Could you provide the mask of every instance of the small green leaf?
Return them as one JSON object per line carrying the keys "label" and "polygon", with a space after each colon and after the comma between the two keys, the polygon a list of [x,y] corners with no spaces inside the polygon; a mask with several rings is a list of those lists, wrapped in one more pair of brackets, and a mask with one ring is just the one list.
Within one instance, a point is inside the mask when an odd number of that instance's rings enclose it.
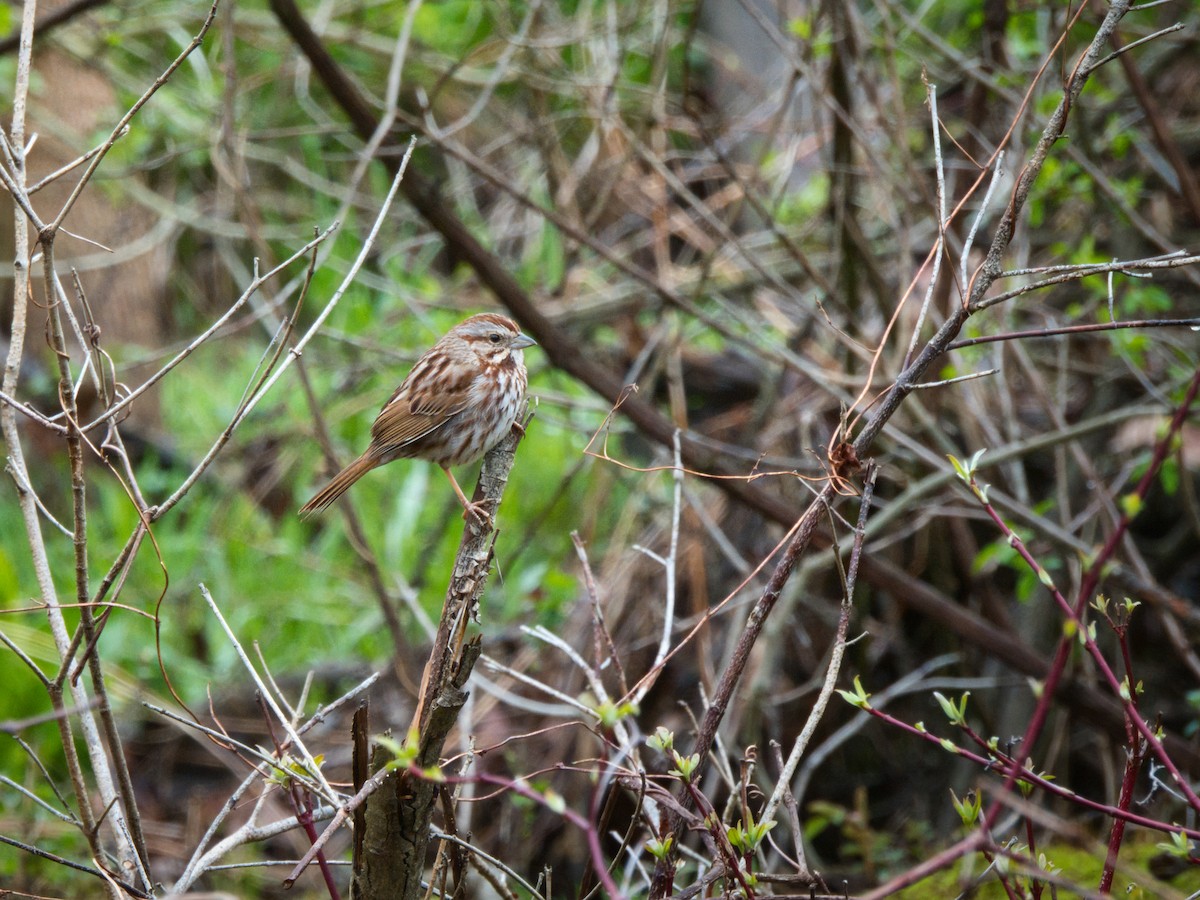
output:
{"label": "small green leaf", "polygon": [[1170,457],[1164,460],[1159,472],[1159,481],[1167,495],[1172,497],[1176,495],[1178,491],[1180,482],[1180,477],[1179,468],[1175,459]]}
{"label": "small green leaf", "polygon": [[664,859],[670,852],[673,842],[673,837],[669,835],[663,840],[653,839],[648,840],[645,845],[647,849],[655,859]]}
{"label": "small green leaf", "polygon": [[1160,842],[1156,844],[1157,848],[1173,856],[1186,859],[1191,856],[1191,842],[1187,835],[1182,832],[1174,832],[1170,834],[1170,842]]}
{"label": "small green leaf", "polygon": [[961,801],[951,789],[952,803],[964,826],[970,829],[977,822],[981,812],[982,804],[981,794],[975,791],[969,791]]}
{"label": "small green leaf", "polygon": [[953,702],[949,700],[939,692],[935,691],[934,696],[941,707],[945,715],[952,721],[956,718],[956,711]]}
{"label": "small green leaf", "polygon": [[965,727],[967,723],[965,713],[970,692],[964,692],[958,704],[935,691],[934,696],[952,725]]}
{"label": "small green leaf", "polygon": [[740,853],[746,852],[747,840],[739,822],[739,826],[726,828],[726,836],[731,846]]}
{"label": "small green leaf", "polygon": [[671,750],[673,746],[673,732],[662,726],[658,726],[653,735],[647,738],[646,742],[648,746],[661,752],[667,752]]}
{"label": "small green leaf", "polygon": [[965,483],[979,496],[986,502],[986,488],[978,488],[975,484],[975,476],[979,462],[986,450],[979,450],[970,457],[965,463],[951,454],[946,454],[957,476]]}
{"label": "small green leaf", "polygon": [[765,838],[769,831],[775,827],[777,823],[776,821],[754,823],[750,826],[749,833],[754,847],[757,847]]}
{"label": "small green leaf", "polygon": [[607,700],[597,705],[593,710],[593,714],[597,717],[599,723],[605,730],[611,730],[619,721],[620,717],[616,705]]}
{"label": "small green leaf", "polygon": [[685,758],[677,752],[673,752],[675,766],[668,773],[682,778],[686,781],[691,781],[700,763],[700,758],[698,754],[693,754]]}
{"label": "small green leaf", "polygon": [[1143,505],[1141,497],[1135,493],[1130,493],[1122,496],[1119,501],[1122,510],[1126,517],[1131,520],[1137,517]]}
{"label": "small green leaf", "polygon": [[871,709],[869,702],[870,695],[864,689],[861,683],[859,676],[854,676],[854,691],[852,692],[838,689],[838,692],[846,702],[860,709],[867,710]]}
{"label": "small green leaf", "polygon": [[1051,590],[1054,590],[1055,585],[1053,580],[1049,573],[1042,567],[1039,564],[1036,568],[1036,572],[1038,579],[1042,585]]}
{"label": "small green leaf", "polygon": [[964,482],[969,484],[970,480],[970,476],[966,468],[958,458],[950,454],[946,454],[957,476]]}
{"label": "small green leaf", "polygon": [[397,741],[389,735],[378,735],[373,738],[373,742],[387,751],[394,757],[399,757],[404,751],[404,745]]}
{"label": "small green leaf", "polygon": [[372,737],[373,742],[385,750],[393,757],[387,764],[387,768],[391,771],[410,768],[416,761],[419,743],[419,732],[415,727],[409,730],[408,739],[402,744],[389,735],[383,734]]}

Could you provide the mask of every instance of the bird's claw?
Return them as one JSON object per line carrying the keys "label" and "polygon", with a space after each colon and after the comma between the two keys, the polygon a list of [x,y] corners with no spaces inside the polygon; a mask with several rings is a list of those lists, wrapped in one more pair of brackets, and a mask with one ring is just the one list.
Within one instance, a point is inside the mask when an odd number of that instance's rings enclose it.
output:
{"label": "bird's claw", "polygon": [[475,502],[468,502],[465,507],[462,516],[463,520],[468,522],[472,521],[481,526],[494,527],[494,516],[487,510],[485,501],[479,501]]}

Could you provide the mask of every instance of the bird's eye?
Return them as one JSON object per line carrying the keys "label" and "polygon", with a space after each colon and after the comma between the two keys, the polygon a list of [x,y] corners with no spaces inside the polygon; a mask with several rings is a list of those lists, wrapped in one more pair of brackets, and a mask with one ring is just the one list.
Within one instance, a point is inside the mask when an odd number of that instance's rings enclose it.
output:
{"label": "bird's eye", "polygon": [[500,343],[502,339],[501,335],[497,332],[493,332],[488,335],[490,341],[494,344]]}

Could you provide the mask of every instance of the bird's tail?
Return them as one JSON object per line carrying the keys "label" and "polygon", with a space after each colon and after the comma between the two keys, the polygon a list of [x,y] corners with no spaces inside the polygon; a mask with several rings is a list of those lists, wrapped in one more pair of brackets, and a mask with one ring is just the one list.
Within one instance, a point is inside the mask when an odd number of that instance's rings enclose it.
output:
{"label": "bird's tail", "polygon": [[353,461],[332,478],[328,483],[299,510],[299,515],[305,518],[326,508],[339,498],[345,491],[365,474],[379,464],[378,460],[364,454]]}

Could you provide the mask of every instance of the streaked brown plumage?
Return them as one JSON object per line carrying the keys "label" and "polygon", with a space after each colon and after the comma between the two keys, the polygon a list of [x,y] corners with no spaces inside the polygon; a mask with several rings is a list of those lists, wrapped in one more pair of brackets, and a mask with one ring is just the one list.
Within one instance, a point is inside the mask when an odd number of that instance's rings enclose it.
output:
{"label": "streaked brown plumage", "polygon": [[366,451],[347,466],[299,510],[303,517],[327,508],[368,471],[399,458],[417,458],[435,462],[444,469],[466,511],[475,512],[449,469],[480,458],[511,430],[520,411],[528,382],[522,349],[534,344],[510,318],[486,312],[469,318],[452,329],[416,362],[411,371],[378,415],[371,429],[372,440]]}

